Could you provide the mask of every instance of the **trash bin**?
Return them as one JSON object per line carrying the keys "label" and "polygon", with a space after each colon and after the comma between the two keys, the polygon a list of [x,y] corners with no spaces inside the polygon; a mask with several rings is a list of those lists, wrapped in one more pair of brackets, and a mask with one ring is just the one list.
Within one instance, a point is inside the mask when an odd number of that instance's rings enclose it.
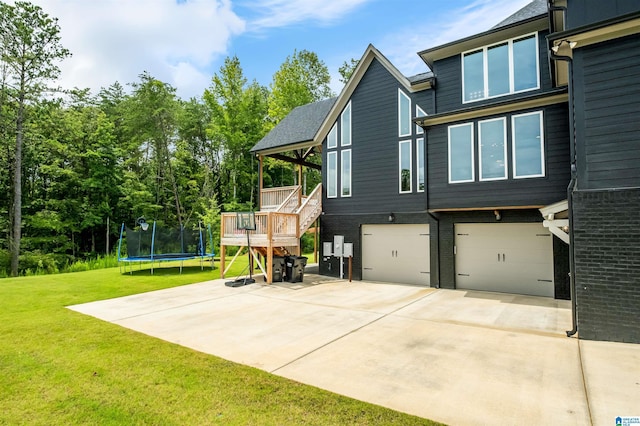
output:
{"label": "trash bin", "polygon": [[280,282],[284,280],[285,272],[285,257],[275,256],[273,257],[272,272],[272,282]]}
{"label": "trash bin", "polygon": [[297,256],[289,256],[286,262],[287,280],[292,283],[298,282],[302,282],[304,278],[304,270],[306,266],[307,262],[307,257]]}

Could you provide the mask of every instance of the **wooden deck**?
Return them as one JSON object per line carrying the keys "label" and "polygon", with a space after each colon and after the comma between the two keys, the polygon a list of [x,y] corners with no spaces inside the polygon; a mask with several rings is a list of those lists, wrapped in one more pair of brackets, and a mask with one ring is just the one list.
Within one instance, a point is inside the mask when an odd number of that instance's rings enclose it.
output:
{"label": "wooden deck", "polygon": [[262,270],[267,279],[267,283],[271,283],[274,250],[287,252],[293,255],[301,255],[300,238],[321,214],[322,186],[318,185],[308,197],[301,196],[301,186],[264,189],[261,195],[261,199],[265,204],[261,211],[255,213],[255,230],[247,231],[239,227],[237,213],[222,213],[221,222],[221,251],[220,255],[221,277],[224,278],[227,268],[225,270],[225,246],[238,246],[242,248],[247,246],[247,232],[249,241],[250,247],[262,247],[267,254],[266,259],[266,270]]}

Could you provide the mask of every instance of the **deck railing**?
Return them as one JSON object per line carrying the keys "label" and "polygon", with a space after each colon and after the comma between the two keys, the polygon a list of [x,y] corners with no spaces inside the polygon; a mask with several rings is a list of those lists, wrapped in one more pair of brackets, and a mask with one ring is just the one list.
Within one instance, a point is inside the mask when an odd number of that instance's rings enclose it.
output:
{"label": "deck railing", "polygon": [[261,211],[274,211],[297,190],[299,190],[300,186],[287,186],[289,187],[266,188],[261,190],[261,198],[260,207]]}
{"label": "deck railing", "polygon": [[319,183],[309,196],[305,200],[302,204],[296,211],[299,216],[299,236],[303,235],[313,222],[321,214],[322,192],[322,185]]}
{"label": "deck railing", "polygon": [[[248,231],[251,239],[260,238],[264,239],[273,238],[298,238],[298,215],[294,213],[266,212],[255,212],[256,231]],[[239,242],[243,242],[242,238],[246,238],[246,230],[238,227],[237,217],[236,213],[222,213],[221,236],[222,239],[233,239]]]}
{"label": "deck railing", "polygon": [[301,199],[301,187],[297,186],[295,190],[291,192],[291,193],[278,207],[275,211],[285,213],[293,213],[297,210],[300,205]]}

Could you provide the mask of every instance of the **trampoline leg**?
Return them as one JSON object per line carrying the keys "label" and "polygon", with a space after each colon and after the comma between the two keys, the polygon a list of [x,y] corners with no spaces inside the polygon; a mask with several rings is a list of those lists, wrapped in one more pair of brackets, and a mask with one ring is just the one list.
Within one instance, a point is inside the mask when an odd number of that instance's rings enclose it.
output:
{"label": "trampoline leg", "polygon": [[183,260],[181,260],[180,270],[180,274],[182,274],[183,264]]}

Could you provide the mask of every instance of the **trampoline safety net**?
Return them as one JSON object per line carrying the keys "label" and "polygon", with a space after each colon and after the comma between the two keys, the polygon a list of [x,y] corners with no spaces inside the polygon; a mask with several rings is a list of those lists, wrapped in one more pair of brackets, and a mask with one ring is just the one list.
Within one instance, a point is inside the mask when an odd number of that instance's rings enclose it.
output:
{"label": "trampoline safety net", "polygon": [[159,260],[164,259],[187,259],[196,257],[205,256],[213,254],[212,247],[207,247],[210,245],[208,228],[192,229],[183,228],[181,229],[173,229],[156,226],[150,227],[145,231],[140,229],[133,229],[126,227],[126,236],[123,240],[122,254],[126,253],[126,258],[131,259],[155,259]]}

